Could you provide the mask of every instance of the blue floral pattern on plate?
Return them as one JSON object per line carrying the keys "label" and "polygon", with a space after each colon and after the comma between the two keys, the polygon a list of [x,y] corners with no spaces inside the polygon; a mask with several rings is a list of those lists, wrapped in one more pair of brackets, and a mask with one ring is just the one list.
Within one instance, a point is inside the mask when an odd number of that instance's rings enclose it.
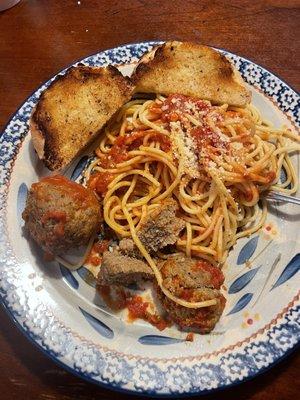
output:
{"label": "blue floral pattern on plate", "polygon": [[296,254],[291,260],[285,268],[277,280],[272,287],[272,290],[277,287],[281,285],[293,277],[300,269],[300,254]]}
{"label": "blue floral pattern on plate", "polygon": [[96,318],[92,315],[86,311],[80,308],[80,310],[89,324],[99,333],[106,338],[111,339],[113,339],[114,335],[114,334],[113,330],[97,318]]}
{"label": "blue floral pattern on plate", "polygon": [[244,263],[249,260],[255,251],[257,247],[259,236],[255,236],[248,241],[247,242],[240,251],[238,256],[237,263],[239,265]]}

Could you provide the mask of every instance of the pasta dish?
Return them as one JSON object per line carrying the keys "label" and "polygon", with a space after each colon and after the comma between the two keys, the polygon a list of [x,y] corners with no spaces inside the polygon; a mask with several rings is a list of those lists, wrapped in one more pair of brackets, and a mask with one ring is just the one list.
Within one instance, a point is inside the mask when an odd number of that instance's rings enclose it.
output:
{"label": "pasta dish", "polygon": [[[96,151],[96,156],[86,173],[89,187],[95,190],[103,206],[104,220],[120,238],[131,238],[152,269],[158,284],[166,296],[181,305],[192,308],[203,307],[214,304],[214,300],[192,303],[174,297],[162,284],[162,278],[154,259],[139,239],[138,233],[143,221],[167,199],[171,198],[179,204],[178,214],[184,221],[184,227],[176,242],[176,249],[191,257],[200,257],[215,265],[225,262],[230,249],[240,237],[246,236],[260,229],[265,222],[267,211],[265,200],[259,207],[260,194],[267,189],[275,189],[289,194],[297,192],[298,181],[288,153],[300,149],[294,142],[299,138],[288,129],[275,129],[261,117],[259,112],[252,104],[244,108],[230,107],[226,105],[214,106],[207,101],[176,94],[168,97],[158,96],[153,100],[133,100],[124,105],[105,131],[104,137]],[[286,181],[280,182],[281,167],[286,171]]]}
{"label": "pasta dish", "polygon": [[[161,329],[173,324],[184,330],[202,333],[209,333],[220,319],[226,303],[223,268],[227,261],[228,254],[239,238],[250,236],[264,226],[267,215],[265,192],[275,190],[291,195],[298,191],[298,179],[291,160],[293,153],[300,150],[299,137],[286,127],[276,128],[261,116],[260,111],[251,104],[251,92],[236,69],[222,53],[198,43],[170,41],[155,47],[138,61],[131,76],[125,76],[114,66],[101,67],[75,66],[54,80],[41,96],[31,116],[30,126],[33,145],[38,155],[54,174],[47,176],[31,186],[23,213],[26,231],[45,251],[47,259],[53,259],[73,270],[85,265],[93,276],[97,292],[112,310],[128,310],[129,319],[143,319]],[[69,179],[57,173],[63,171],[93,142],[93,154],[89,154],[81,176]],[[146,282],[150,283],[151,296],[144,290]],[[76,258],[76,250],[81,248],[84,254]]]}

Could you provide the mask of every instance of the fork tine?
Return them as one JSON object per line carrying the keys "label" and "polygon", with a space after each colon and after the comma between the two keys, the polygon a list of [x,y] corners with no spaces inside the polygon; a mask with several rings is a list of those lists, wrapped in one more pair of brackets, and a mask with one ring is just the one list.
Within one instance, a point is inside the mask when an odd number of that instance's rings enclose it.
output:
{"label": "fork tine", "polygon": [[300,205],[300,198],[295,197],[282,194],[277,192],[271,191],[267,194],[266,198],[270,200],[276,200],[283,201],[295,204]]}

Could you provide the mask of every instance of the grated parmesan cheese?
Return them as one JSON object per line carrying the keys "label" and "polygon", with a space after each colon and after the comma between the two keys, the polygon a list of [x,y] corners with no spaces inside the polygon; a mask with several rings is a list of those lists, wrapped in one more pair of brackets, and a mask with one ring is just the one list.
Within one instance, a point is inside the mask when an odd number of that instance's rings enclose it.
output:
{"label": "grated parmesan cheese", "polygon": [[228,107],[212,106],[209,101],[201,100],[197,100],[180,95],[174,95],[175,97],[168,98],[167,103],[162,105],[162,111],[166,112],[169,127],[173,153],[175,158],[183,160],[184,173],[192,178],[198,178],[202,175],[208,173],[207,168],[212,170],[223,180],[225,170],[222,164],[226,163],[226,170],[233,171],[234,169],[230,164],[234,162],[241,163],[245,156],[245,144],[238,141],[231,141],[230,136],[219,127],[226,127],[227,123],[239,123],[244,120],[238,115],[225,120],[224,113]]}
{"label": "grated parmesan cheese", "polygon": [[241,150],[243,148],[243,144],[240,142],[233,142],[232,141],[231,146],[234,150]]}
{"label": "grated parmesan cheese", "polygon": [[193,178],[199,177],[198,163],[196,155],[196,150],[195,145],[191,137],[187,134],[185,134],[183,130],[179,121],[174,122],[170,122],[171,135],[171,139],[174,149],[174,153],[175,157],[179,158],[179,157],[183,160],[184,172]]}

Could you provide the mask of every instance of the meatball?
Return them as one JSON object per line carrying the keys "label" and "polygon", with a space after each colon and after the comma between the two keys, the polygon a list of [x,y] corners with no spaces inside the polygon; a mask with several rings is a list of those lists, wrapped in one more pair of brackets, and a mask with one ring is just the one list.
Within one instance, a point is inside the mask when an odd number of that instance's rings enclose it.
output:
{"label": "meatball", "polygon": [[196,331],[200,333],[207,333],[211,331],[219,320],[225,306],[226,300],[219,290],[224,280],[224,276],[220,269],[203,260],[188,258],[183,255],[170,256],[165,260],[161,261],[159,265],[163,280],[163,286],[169,290],[175,296],[189,302],[199,302],[214,299],[217,301],[216,305],[197,309],[189,308],[179,305],[165,296],[159,287],[157,287],[158,296],[161,301],[163,307],[166,311],[170,320],[174,321],[182,330],[186,329]]}
{"label": "meatball", "polygon": [[32,184],[22,216],[25,222],[25,228],[36,242],[47,252],[54,255],[59,255],[66,252],[72,248],[87,244],[91,237],[96,231],[100,223],[100,206],[95,196],[92,191],[59,175],[42,178],[40,182]]}

